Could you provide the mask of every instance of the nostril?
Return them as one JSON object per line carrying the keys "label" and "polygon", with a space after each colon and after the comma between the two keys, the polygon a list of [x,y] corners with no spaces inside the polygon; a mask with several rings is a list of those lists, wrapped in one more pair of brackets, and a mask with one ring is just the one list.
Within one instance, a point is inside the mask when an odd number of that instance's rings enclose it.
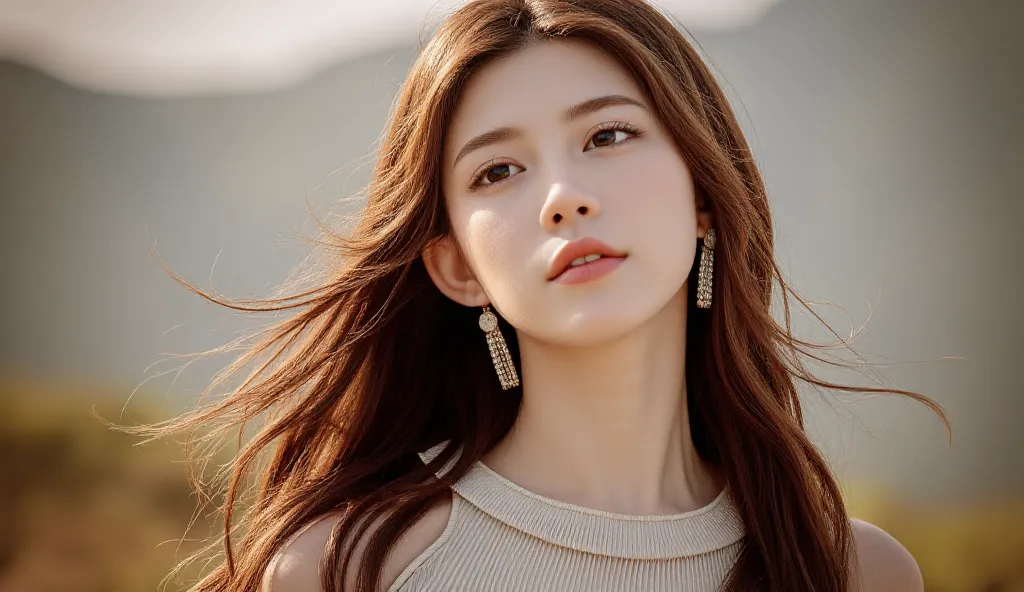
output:
{"label": "nostril", "polygon": [[561,221],[562,217],[562,215],[557,213],[553,216],[553,219],[555,223],[559,223]]}
{"label": "nostril", "polygon": [[581,215],[586,215],[588,212],[588,208],[585,206],[580,206],[577,211]]}

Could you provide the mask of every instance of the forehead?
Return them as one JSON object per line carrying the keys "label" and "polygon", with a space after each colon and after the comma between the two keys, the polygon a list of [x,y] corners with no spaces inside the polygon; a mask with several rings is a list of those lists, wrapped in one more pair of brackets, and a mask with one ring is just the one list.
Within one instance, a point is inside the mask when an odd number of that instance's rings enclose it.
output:
{"label": "forehead", "polygon": [[638,86],[619,63],[589,43],[573,40],[545,40],[531,43],[523,49],[488,64],[474,73],[464,86],[449,129],[447,150],[454,150],[474,135],[502,126],[526,127],[560,125],[565,108],[585,100],[608,94],[621,94],[646,102]]}

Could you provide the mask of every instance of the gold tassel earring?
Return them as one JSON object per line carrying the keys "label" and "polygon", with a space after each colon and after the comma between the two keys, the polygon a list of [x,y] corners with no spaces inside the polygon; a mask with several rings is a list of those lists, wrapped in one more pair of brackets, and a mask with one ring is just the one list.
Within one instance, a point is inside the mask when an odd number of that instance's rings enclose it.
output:
{"label": "gold tassel earring", "polygon": [[703,240],[703,245],[700,262],[697,291],[697,307],[706,309],[710,308],[712,299],[712,286],[714,259],[714,249],[716,240],[715,231],[713,228],[708,230],[706,236]]}
{"label": "gold tassel earring", "polygon": [[486,338],[490,353],[503,390],[507,390],[514,387],[519,386],[519,379],[510,354],[503,336],[498,327],[498,319],[488,306],[483,306],[483,312],[479,318],[479,326],[486,334]]}

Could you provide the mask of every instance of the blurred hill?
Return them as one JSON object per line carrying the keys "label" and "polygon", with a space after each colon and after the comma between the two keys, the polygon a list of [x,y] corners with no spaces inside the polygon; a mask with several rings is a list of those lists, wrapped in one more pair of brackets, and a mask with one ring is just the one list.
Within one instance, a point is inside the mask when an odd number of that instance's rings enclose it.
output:
{"label": "blurred hill", "polygon": [[[133,446],[139,439],[108,429],[92,413],[93,406],[99,415],[120,425],[135,425],[169,417],[173,411],[146,402],[157,399],[138,393],[123,418],[120,413],[128,394],[112,389],[31,382],[6,378],[0,384],[0,501],[0,592],[102,592],[155,590],[174,565],[200,546],[197,541],[181,541],[196,505],[187,481],[182,447],[173,441]],[[992,500],[986,504],[960,507],[926,506],[909,499],[902,499],[864,482],[847,485],[851,514],[885,528],[912,552],[923,571],[929,592],[1024,592],[1024,499]],[[166,590],[182,590],[196,575],[195,568],[167,584]],[[188,536],[195,538],[219,527],[203,517]]]}

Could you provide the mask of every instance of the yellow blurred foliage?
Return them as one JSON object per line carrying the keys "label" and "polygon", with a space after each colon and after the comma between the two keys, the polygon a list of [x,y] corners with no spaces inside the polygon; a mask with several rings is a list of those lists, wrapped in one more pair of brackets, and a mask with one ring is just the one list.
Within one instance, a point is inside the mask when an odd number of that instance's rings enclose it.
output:
{"label": "yellow blurred foliage", "polygon": [[991,500],[968,506],[932,506],[892,496],[882,487],[860,482],[849,487],[846,493],[850,514],[877,525],[889,532],[915,556],[925,578],[927,590],[935,592],[1024,592],[1024,499]]}
{"label": "yellow blurred foliage", "polygon": [[[154,591],[176,563],[198,548],[197,543],[181,540],[197,505],[187,482],[182,446],[170,441],[134,446],[140,439],[107,428],[92,412],[118,424],[135,424],[160,418],[156,412],[143,413],[144,417],[119,417],[128,393],[63,385],[36,383],[6,378],[0,388],[0,411],[5,419],[0,425],[0,524],[0,592]],[[166,590],[185,589],[183,583],[168,582]],[[193,530],[205,535],[210,531],[204,521]]]}

